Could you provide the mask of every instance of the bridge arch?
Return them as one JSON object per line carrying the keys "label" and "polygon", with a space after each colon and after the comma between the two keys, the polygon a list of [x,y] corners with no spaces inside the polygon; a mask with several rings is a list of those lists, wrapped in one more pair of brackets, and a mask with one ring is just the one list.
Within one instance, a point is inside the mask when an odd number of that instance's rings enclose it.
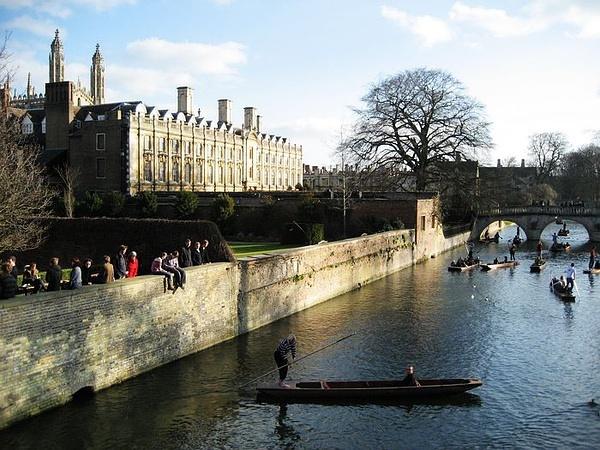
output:
{"label": "bridge arch", "polygon": [[479,240],[481,236],[485,229],[494,223],[500,221],[511,222],[521,228],[528,239],[532,239],[531,238],[527,229],[527,222],[521,217],[502,216],[501,218],[495,217],[484,216],[477,218],[470,236],[471,240]]}

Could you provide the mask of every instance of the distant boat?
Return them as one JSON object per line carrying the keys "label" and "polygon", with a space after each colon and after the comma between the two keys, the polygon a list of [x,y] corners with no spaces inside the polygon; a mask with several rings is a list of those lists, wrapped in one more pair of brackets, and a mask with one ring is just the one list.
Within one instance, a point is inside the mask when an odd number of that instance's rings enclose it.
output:
{"label": "distant boat", "polygon": [[480,239],[481,244],[482,243],[498,243],[500,238],[498,237],[500,236],[495,236],[493,237],[484,238]]}
{"label": "distant boat", "polygon": [[502,268],[508,268],[517,266],[520,263],[516,261],[509,261],[507,262],[492,263],[486,264],[480,264],[482,272],[483,271],[488,271],[497,269]]}
{"label": "distant boat", "polygon": [[591,268],[593,269],[589,269],[583,270],[584,275],[585,274],[600,274],[600,268]]}
{"label": "distant boat", "polygon": [[563,252],[563,251],[567,252],[571,250],[571,245],[567,243],[563,243],[565,244],[552,244],[552,245],[549,250],[552,252]]}
{"label": "distant boat", "polygon": [[553,279],[550,284],[550,288],[553,293],[559,297],[562,301],[569,302],[574,302],[576,297],[571,290],[567,290],[558,280],[554,281]]}
{"label": "distant boat", "polygon": [[559,230],[557,234],[559,235],[557,236],[568,236],[570,232],[570,230],[562,228],[562,229]]}
{"label": "distant boat", "polygon": [[453,265],[448,266],[448,271],[453,272],[460,272],[472,270],[479,266],[479,262],[476,263],[471,265],[467,265],[461,266],[457,265],[453,266]]}
{"label": "distant boat", "polygon": [[548,262],[544,260],[540,260],[533,263],[530,267],[530,272],[534,273],[538,273],[542,271],[545,267],[547,263]]}
{"label": "distant boat", "polygon": [[559,225],[563,225],[563,220],[558,218],[555,220],[555,224]]}
{"label": "distant boat", "polygon": [[257,393],[263,398],[282,400],[294,399],[299,400],[342,400],[346,399],[367,400],[418,398],[465,393],[463,392],[479,387],[483,384],[481,380],[472,378],[465,379],[419,379],[420,386],[405,386],[401,380],[369,381],[303,381],[289,383],[289,387],[282,387],[276,383],[264,384],[257,386]]}

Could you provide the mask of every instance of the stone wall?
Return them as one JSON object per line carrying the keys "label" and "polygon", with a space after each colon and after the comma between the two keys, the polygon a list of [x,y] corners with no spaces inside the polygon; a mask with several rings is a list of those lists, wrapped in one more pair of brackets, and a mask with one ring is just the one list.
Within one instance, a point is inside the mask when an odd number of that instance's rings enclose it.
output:
{"label": "stone wall", "polygon": [[[424,254],[415,244],[415,230],[402,230],[302,248],[286,253],[234,262],[215,263],[188,269],[188,283],[185,290],[165,291],[162,276],[145,276],[108,285],[92,286],[80,290],[41,294],[0,302],[0,428],[68,401],[81,389],[99,390],[274,321],[385,276],[412,264]],[[464,233],[447,240],[441,237],[436,245],[427,248],[427,253],[446,250],[465,241],[469,233]]]}

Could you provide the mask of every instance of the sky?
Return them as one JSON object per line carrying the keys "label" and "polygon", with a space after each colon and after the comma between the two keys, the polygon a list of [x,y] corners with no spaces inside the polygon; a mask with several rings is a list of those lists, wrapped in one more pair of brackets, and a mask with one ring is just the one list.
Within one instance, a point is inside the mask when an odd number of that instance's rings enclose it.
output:
{"label": "sky", "polygon": [[24,94],[28,71],[39,93],[48,79],[48,56],[55,29],[60,29],[66,61],[65,78],[89,86],[89,70],[96,43],[100,45],[106,68],[106,100],[110,102],[142,100],[146,105],[176,109],[176,87],[185,85],[194,88],[194,109],[201,108],[204,118],[217,119],[217,99],[226,98],[232,100],[234,125],[242,126],[244,106],[255,106],[262,117],[261,132],[288,137],[292,143],[302,144],[304,164],[329,166],[339,162],[333,154],[342,129],[349,129],[354,119],[353,108],[361,107],[361,99],[373,84],[393,74],[420,67],[447,70],[463,83],[468,93],[485,106],[494,145],[486,160],[495,164],[496,159],[527,158],[528,139],[531,134],[548,131],[564,133],[574,149],[591,141],[600,128],[600,0],[436,0],[415,2],[408,0],[203,0],[180,2],[163,0],[0,0],[0,29],[11,33],[8,45],[15,74],[13,87]]}

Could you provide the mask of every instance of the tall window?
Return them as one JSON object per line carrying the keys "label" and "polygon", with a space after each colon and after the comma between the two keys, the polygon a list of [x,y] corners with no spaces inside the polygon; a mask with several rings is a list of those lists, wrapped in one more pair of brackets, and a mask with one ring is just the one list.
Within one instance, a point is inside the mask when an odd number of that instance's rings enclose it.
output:
{"label": "tall window", "polygon": [[224,168],[223,166],[219,166],[218,171],[218,182],[219,184],[223,184],[224,180]]}
{"label": "tall window", "polygon": [[207,175],[209,184],[213,184],[214,182],[214,168],[212,164],[209,164],[208,169]]}
{"label": "tall window", "polygon": [[188,162],[186,162],[184,170],[184,181],[187,183],[191,183],[192,175],[192,168],[190,163]]}
{"label": "tall window", "polygon": [[232,184],[233,182],[233,169],[230,165],[230,167],[228,167],[228,175],[227,180],[228,184]]}
{"label": "tall window", "polygon": [[146,150],[151,150],[151,136],[147,135],[144,135],[143,138],[143,149]]}
{"label": "tall window", "polygon": [[174,154],[179,154],[179,141],[177,140],[171,140],[171,149]]}
{"label": "tall window", "polygon": [[186,141],[185,143],[184,141],[184,150],[185,154],[189,155],[191,152],[191,143]]}
{"label": "tall window", "polygon": [[144,180],[148,182],[152,182],[152,169],[151,160],[149,157],[144,159]]}
{"label": "tall window", "polygon": [[203,164],[201,160],[200,159],[197,163],[197,179],[199,183],[203,183],[204,181]]}
{"label": "tall window", "polygon": [[96,178],[105,178],[106,176],[106,162],[105,158],[96,158]]}
{"label": "tall window", "polygon": [[421,216],[421,230],[423,230],[423,232],[426,228],[426,216],[422,215],[424,216]]}
{"label": "tall window", "polygon": [[172,177],[174,182],[179,182],[180,180],[179,165],[179,161],[175,159],[174,161],[173,159],[172,172]]}
{"label": "tall window", "polygon": [[159,138],[159,152],[163,152],[164,154],[165,150],[166,152],[165,145],[166,142],[164,137],[160,137],[162,138]]}
{"label": "tall window", "polygon": [[166,178],[166,161],[165,159],[161,159],[159,162],[159,169],[158,180],[161,182],[165,182]]}
{"label": "tall window", "polygon": [[105,133],[97,133],[96,136],[96,150],[102,151],[105,150]]}
{"label": "tall window", "polygon": [[202,156],[202,144],[196,143],[195,146],[195,152],[196,156]]}

